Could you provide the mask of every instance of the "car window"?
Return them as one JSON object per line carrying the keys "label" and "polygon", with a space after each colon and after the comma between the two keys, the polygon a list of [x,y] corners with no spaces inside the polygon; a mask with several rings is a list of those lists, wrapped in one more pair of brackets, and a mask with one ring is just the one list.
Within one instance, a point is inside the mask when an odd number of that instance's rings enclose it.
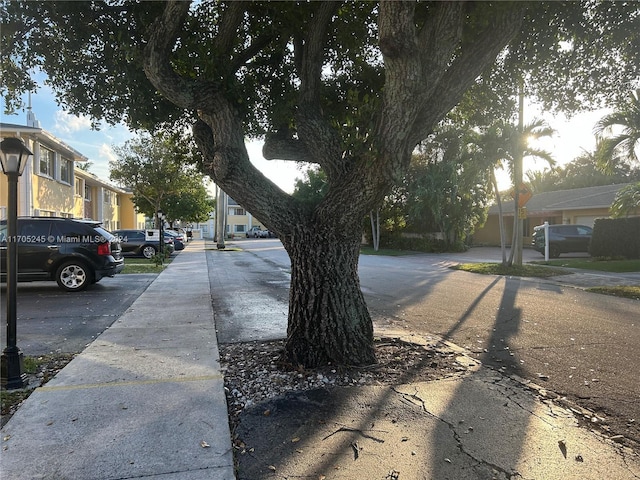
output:
{"label": "car window", "polygon": [[582,226],[578,226],[577,229],[578,234],[581,235],[592,235],[592,229],[587,227]]}
{"label": "car window", "polygon": [[65,241],[62,239],[71,239],[75,242],[92,241],[86,237],[92,236],[93,231],[84,224],[73,222],[53,222],[51,235],[56,237],[58,242]]}
{"label": "car window", "polygon": [[92,228],[98,238],[96,240],[97,242],[101,242],[105,240],[109,240],[110,242],[113,238],[114,240],[114,235],[110,232],[99,226],[97,226]]}
{"label": "car window", "polygon": [[558,227],[558,233],[562,235],[576,235],[577,233],[575,226],[566,225],[564,226]]}
{"label": "car window", "polygon": [[126,231],[122,237],[126,237],[126,241],[139,241],[144,240],[144,233],[139,231]]}
{"label": "car window", "polygon": [[[19,222],[18,230],[20,239],[45,239],[49,237],[50,231],[50,221],[30,221],[26,220],[26,221]],[[24,240],[29,242],[33,240]]]}

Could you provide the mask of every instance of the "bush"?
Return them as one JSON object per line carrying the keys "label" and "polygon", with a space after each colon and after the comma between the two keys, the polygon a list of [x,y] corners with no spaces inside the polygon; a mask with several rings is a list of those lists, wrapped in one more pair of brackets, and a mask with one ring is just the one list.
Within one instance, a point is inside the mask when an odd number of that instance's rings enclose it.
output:
{"label": "bush", "polygon": [[616,258],[636,259],[640,258],[640,217],[633,217],[629,218],[605,219],[596,219],[590,245],[590,253],[593,257]]}
{"label": "bush", "polygon": [[439,253],[457,251],[464,251],[468,248],[463,244],[455,245],[449,245],[443,240],[431,238],[423,236],[406,236],[396,233],[386,233],[381,236],[380,243],[381,248],[432,253]]}

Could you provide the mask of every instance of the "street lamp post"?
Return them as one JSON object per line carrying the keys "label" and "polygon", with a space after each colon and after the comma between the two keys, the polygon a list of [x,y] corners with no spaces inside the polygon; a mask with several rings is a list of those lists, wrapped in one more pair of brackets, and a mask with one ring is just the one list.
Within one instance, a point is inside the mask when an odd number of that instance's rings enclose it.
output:
{"label": "street lamp post", "polygon": [[157,214],[159,222],[159,237],[160,235],[159,251],[161,256],[161,258],[164,251],[164,230],[163,228],[165,219],[165,215],[162,210],[158,210]]}
{"label": "street lamp post", "polygon": [[8,178],[7,221],[7,236],[6,243],[7,247],[6,305],[7,345],[1,356],[1,386],[8,390],[26,387],[28,383],[27,377],[23,372],[23,359],[21,351],[17,346],[17,210],[18,177],[23,173],[28,158],[32,153],[20,138],[7,138],[0,143],[1,155],[0,159],[2,170]]}

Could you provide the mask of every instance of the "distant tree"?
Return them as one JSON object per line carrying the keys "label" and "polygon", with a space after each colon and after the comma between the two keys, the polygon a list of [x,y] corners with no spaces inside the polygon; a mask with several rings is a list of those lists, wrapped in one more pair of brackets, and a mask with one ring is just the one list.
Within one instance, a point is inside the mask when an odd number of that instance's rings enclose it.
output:
{"label": "distant tree", "polygon": [[442,233],[446,248],[456,250],[461,248],[467,236],[472,233],[476,225],[484,221],[484,214],[489,195],[486,189],[489,184],[487,172],[469,153],[465,132],[452,128],[443,127],[432,139],[421,146],[420,152],[414,155],[406,190],[407,208],[407,226],[410,231]]}
{"label": "distant tree", "polygon": [[93,166],[93,162],[89,161],[85,162],[79,162],[74,164],[74,168],[87,172],[89,172],[90,168]]}
{"label": "distant tree", "polygon": [[528,179],[534,193],[607,185],[640,181],[640,169],[631,167],[627,162],[620,161],[620,156],[609,163],[609,168],[605,171],[598,164],[595,153],[586,151],[565,165],[534,172],[527,172]]}
{"label": "distant tree", "polygon": [[[196,223],[206,221],[210,216],[211,212],[215,210],[216,201],[209,193],[205,185],[205,181],[200,174],[196,172],[192,172],[194,175],[193,182],[184,189],[177,193],[169,194],[161,201],[160,208],[166,216],[167,221],[172,227],[176,221],[191,223]],[[137,206],[143,212],[154,211],[150,204],[145,207],[146,200],[142,199]]]}
{"label": "distant tree", "polygon": [[[117,158],[109,163],[111,180],[131,190],[133,194],[133,202],[139,211],[157,220],[157,212],[165,207],[165,203],[172,197],[177,198],[190,192],[200,192],[201,196],[204,189],[202,174],[195,170],[193,164],[195,159],[189,145],[181,141],[174,136],[164,135],[151,136],[144,134],[139,137],[128,141],[122,147],[113,147]],[[173,219],[179,218],[174,215]]]}
{"label": "distant tree", "polygon": [[560,180],[560,174],[561,168],[557,167],[545,168],[542,170],[532,170],[525,172],[527,182],[534,194],[544,192],[558,190],[557,186]]}
{"label": "distant tree", "polygon": [[328,187],[327,179],[326,175],[320,167],[313,167],[307,169],[303,174],[303,178],[296,178],[294,189],[292,196],[297,199],[302,203],[310,206],[310,207],[318,203],[326,194]]}
{"label": "distant tree", "polygon": [[638,212],[640,208],[640,182],[623,187],[618,192],[611,207],[611,216],[615,218],[628,216]]}
{"label": "distant tree", "polygon": [[[640,88],[629,94],[627,101],[621,105],[612,113],[605,116],[596,123],[594,130],[598,142],[596,155],[600,165],[610,171],[616,162],[618,154],[632,164],[638,162],[638,151],[640,151]],[[618,134],[615,130],[616,126],[621,130]]]}

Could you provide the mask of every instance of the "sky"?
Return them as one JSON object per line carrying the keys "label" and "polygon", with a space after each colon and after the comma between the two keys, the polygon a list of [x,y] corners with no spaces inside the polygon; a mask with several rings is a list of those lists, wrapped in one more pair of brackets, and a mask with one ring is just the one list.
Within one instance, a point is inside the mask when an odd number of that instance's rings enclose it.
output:
{"label": "sky", "polygon": [[[31,96],[32,110],[42,128],[69,145],[89,159],[92,164],[89,171],[104,180],[109,180],[109,161],[115,158],[112,146],[121,146],[135,135],[124,126],[120,125],[112,127],[105,124],[99,131],[91,130],[91,124],[88,118],[77,117],[69,114],[56,104],[54,96],[47,86],[41,86],[40,90]],[[539,112],[529,107],[525,112],[525,123],[530,122],[534,117],[546,119],[550,126],[557,130],[556,136],[540,146],[552,153],[558,165],[564,165],[586,151],[592,152],[595,147],[595,139],[592,132],[594,124],[608,111],[598,110],[577,115],[569,120],[562,116],[553,117]],[[253,164],[266,176],[288,193],[292,192],[296,179],[302,177],[303,173],[295,162],[263,159],[261,152],[262,144],[256,140],[247,143],[248,153]],[[15,115],[2,115],[1,120],[6,123],[26,124],[26,108]],[[510,187],[507,172],[497,172],[500,189],[505,189]],[[525,159],[524,170],[541,170],[547,165]]]}

